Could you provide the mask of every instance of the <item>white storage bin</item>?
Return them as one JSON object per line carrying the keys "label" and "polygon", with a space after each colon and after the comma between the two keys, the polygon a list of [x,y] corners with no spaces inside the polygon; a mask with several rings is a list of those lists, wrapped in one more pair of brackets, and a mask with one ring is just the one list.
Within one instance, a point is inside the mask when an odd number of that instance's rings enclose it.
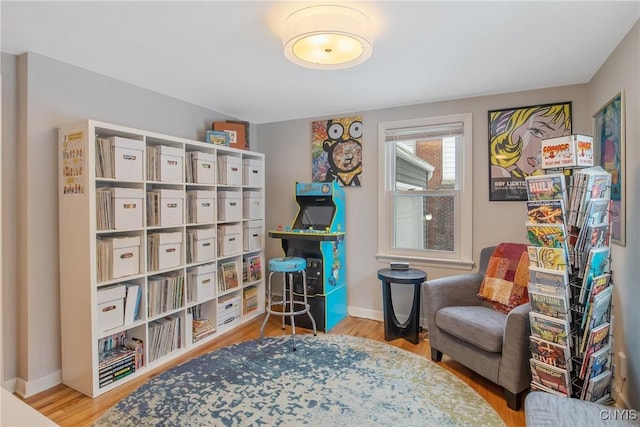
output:
{"label": "white storage bin", "polygon": [[259,250],[262,246],[263,227],[261,220],[255,220],[251,221],[247,221],[243,226],[243,251],[252,251]]}
{"label": "white storage bin", "polygon": [[241,198],[241,193],[236,191],[218,191],[218,221],[237,221],[242,219]]}
{"label": "white storage bin", "polygon": [[197,302],[199,303],[215,297],[216,293],[216,269],[215,264],[209,264],[195,267],[189,271],[190,287],[192,294],[192,302]]}
{"label": "white storage bin", "polygon": [[140,236],[132,236],[130,237],[113,238],[111,241],[112,255],[112,273],[111,278],[115,279],[126,276],[138,274],[140,271],[140,247],[141,243]]}
{"label": "white storage bin", "polygon": [[174,267],[180,265],[182,261],[182,246],[183,238],[181,232],[173,232],[169,233],[156,233],[157,238],[156,242],[157,246],[157,252],[151,256],[157,256],[157,270],[160,270]]}
{"label": "white storage bin", "polygon": [[190,236],[189,249],[191,254],[190,258],[190,262],[202,262],[215,259],[216,246],[215,242],[216,236],[216,230],[212,228],[213,229],[205,229],[189,230],[189,238]]}
{"label": "white storage bin", "polygon": [[211,223],[215,221],[215,215],[217,210],[216,199],[216,191],[195,190],[187,191],[187,207],[188,217],[187,221],[190,223]]}
{"label": "white storage bin", "polygon": [[243,179],[243,185],[247,186],[258,187],[262,187],[264,184],[264,178],[263,161],[256,159],[243,159],[242,163]]}
{"label": "white storage bin", "polygon": [[180,190],[162,189],[155,189],[148,192],[148,221],[149,225],[157,225],[164,226],[183,225],[184,199],[184,191]]}
{"label": "white storage bin", "polygon": [[219,301],[218,306],[218,327],[232,322],[240,317],[240,298],[236,296],[231,296]]}
{"label": "white storage bin", "polygon": [[239,224],[235,224],[229,225],[218,226],[219,256],[226,256],[236,254],[241,252],[241,247],[240,236],[241,228]]}
{"label": "white storage bin", "polygon": [[97,294],[97,303],[98,307],[97,314],[97,318],[98,328],[102,331],[106,331],[124,325],[124,304],[126,293],[126,285],[118,285],[98,289]]}
{"label": "white storage bin", "polygon": [[224,155],[218,156],[218,183],[221,185],[235,185],[239,186],[242,185],[241,160],[239,157]]}
{"label": "white storage bin", "polygon": [[262,192],[258,191],[244,191],[243,194],[243,218],[248,219],[255,219],[263,217],[263,205]]}
{"label": "white storage bin", "polygon": [[184,151],[180,148],[165,146],[158,146],[158,152],[160,164],[159,174],[159,180],[163,182],[176,183],[182,183],[184,180],[183,166],[184,160]]}
{"label": "white storage bin", "polygon": [[130,181],[143,181],[143,165],[144,143],[143,141],[114,136],[109,138],[110,139],[113,152],[114,179]]}
{"label": "white storage bin", "polygon": [[143,211],[144,193],[143,189],[133,188],[112,188],[112,206],[114,218],[114,229],[119,230],[141,228],[143,227]]}
{"label": "white storage bin", "polygon": [[194,183],[207,184],[215,184],[216,172],[216,156],[215,154],[200,152],[190,152],[190,158]]}

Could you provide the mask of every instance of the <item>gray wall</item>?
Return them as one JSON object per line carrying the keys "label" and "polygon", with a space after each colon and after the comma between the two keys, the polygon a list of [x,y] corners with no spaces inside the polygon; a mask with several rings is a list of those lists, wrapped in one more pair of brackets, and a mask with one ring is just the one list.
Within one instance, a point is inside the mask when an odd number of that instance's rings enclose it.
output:
{"label": "gray wall", "polygon": [[29,52],[17,58],[2,53],[3,99],[3,231],[3,277],[4,381],[18,379],[16,386],[20,392],[29,395],[59,382],[60,353],[58,259],[57,127],[86,119],[92,119],[195,140],[204,140],[205,130],[210,128],[212,121],[231,118],[221,114]]}
{"label": "gray wall", "polygon": [[591,115],[597,111],[620,91],[624,91],[626,114],[626,194],[626,247],[612,245],[612,265],[615,280],[614,305],[616,316],[614,327],[614,336],[616,344],[616,353],[623,350],[627,356],[628,378],[624,384],[618,379],[616,383],[617,389],[622,390],[622,396],[632,408],[640,409],[640,335],[638,331],[640,324],[640,311],[637,306],[640,300],[640,156],[640,23],[638,21],[625,38],[611,55],[592,80],[589,86],[590,97],[589,104]]}

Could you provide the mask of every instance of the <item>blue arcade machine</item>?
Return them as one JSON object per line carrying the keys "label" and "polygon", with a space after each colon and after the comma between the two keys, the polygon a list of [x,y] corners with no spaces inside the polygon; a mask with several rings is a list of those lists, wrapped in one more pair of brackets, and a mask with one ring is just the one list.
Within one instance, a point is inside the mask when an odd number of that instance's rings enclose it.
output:
{"label": "blue arcade machine", "polygon": [[[291,227],[268,232],[270,237],[281,239],[284,255],[302,257],[307,260],[306,274],[308,302],[318,330],[328,332],[347,316],[347,298],[345,248],[345,194],[343,188],[335,182],[296,183],[295,187],[298,210]],[[294,320],[297,325],[311,330],[311,320],[306,316],[300,316]],[[302,294],[302,275],[298,274],[294,279],[294,293]]]}

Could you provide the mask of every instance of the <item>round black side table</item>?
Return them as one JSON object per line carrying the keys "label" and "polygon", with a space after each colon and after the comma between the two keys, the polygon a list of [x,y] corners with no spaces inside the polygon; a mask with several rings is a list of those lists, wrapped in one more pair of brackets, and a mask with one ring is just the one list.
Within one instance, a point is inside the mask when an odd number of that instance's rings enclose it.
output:
{"label": "round black side table", "polygon": [[[399,338],[403,338],[414,344],[419,343],[419,325],[420,305],[421,285],[426,279],[427,275],[424,271],[412,268],[404,270],[386,268],[378,270],[378,278],[382,281],[383,297],[384,329],[386,342]],[[391,283],[414,285],[414,293],[412,307],[409,316],[405,322],[400,323],[397,318],[393,306],[391,290]]]}

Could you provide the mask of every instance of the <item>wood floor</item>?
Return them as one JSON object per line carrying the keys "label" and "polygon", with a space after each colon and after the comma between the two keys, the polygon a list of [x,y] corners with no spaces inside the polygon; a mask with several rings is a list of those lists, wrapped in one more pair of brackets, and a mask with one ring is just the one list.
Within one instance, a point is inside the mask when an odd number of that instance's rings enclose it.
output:
{"label": "wood floor", "polygon": [[[87,426],[96,420],[108,409],[148,380],[168,369],[189,359],[230,344],[258,338],[262,316],[220,337],[213,342],[198,348],[161,367],[155,369],[109,392],[94,399],[87,397],[64,385],[60,385],[24,400],[31,406],[61,426]],[[524,411],[511,411],[506,405],[502,389],[457,363],[449,359],[445,356],[440,364],[463,380],[479,393],[494,409],[508,426],[525,426]],[[348,317],[333,329],[330,333],[357,336],[384,342],[384,326],[382,322],[359,318]],[[415,345],[403,339],[398,339],[388,343],[427,358],[430,358],[430,348],[428,340],[421,340],[419,344]],[[280,318],[275,317],[269,320],[265,334],[271,336],[291,333],[288,326],[284,332],[280,326]],[[296,328],[298,333],[309,333],[305,329]]]}

